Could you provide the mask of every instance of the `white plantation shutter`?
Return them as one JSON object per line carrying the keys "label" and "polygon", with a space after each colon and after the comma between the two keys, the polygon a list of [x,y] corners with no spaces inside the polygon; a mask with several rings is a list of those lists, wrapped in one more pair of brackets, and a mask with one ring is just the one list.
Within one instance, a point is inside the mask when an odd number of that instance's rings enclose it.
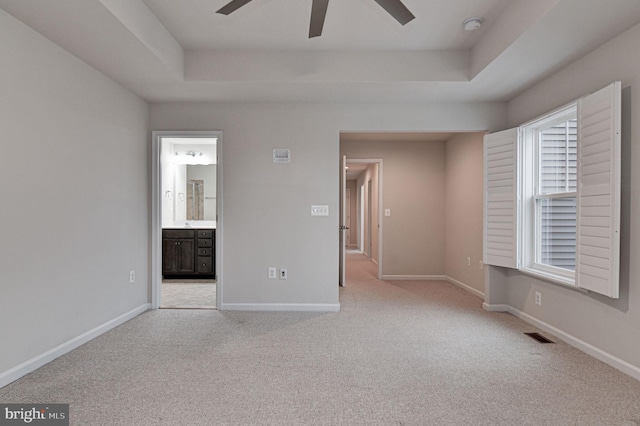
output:
{"label": "white plantation shutter", "polygon": [[517,241],[517,144],[518,129],[514,128],[484,136],[484,181],[485,197],[484,220],[484,246],[483,261],[487,264],[512,268],[518,268]]}
{"label": "white plantation shutter", "polygon": [[618,298],[620,230],[620,173],[621,83],[617,82],[605,88],[581,99],[578,104],[578,166],[577,229],[576,286],[615,298]]}

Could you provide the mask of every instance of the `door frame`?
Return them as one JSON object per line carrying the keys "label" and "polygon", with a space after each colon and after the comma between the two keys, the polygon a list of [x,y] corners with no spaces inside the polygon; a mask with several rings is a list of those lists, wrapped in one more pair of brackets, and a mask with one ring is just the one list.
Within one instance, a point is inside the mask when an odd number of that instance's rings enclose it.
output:
{"label": "door frame", "polygon": [[164,137],[200,138],[216,138],[216,152],[217,156],[216,169],[216,258],[216,307],[220,311],[223,305],[223,183],[223,157],[222,153],[223,137],[223,131],[209,130],[211,131],[152,131],[151,182],[151,230],[150,289],[151,309],[159,309],[161,301],[162,267],[162,212],[161,175],[162,171],[161,158],[162,149],[161,142]]}
{"label": "door frame", "polygon": [[346,204],[346,179],[347,159],[346,155],[342,155],[340,161],[340,176],[339,197],[340,201],[339,214],[339,270],[338,285],[342,287],[346,286],[346,232],[345,219],[347,207]]}
{"label": "door frame", "polygon": [[350,188],[346,188],[345,197],[345,205],[346,209],[345,220],[345,226],[347,226],[349,232],[346,232],[345,245],[347,247],[351,246],[351,208],[351,192]]}
{"label": "door frame", "polygon": [[[378,177],[377,181],[378,187],[378,249],[378,268],[377,279],[381,280],[383,275],[383,224],[384,220],[383,211],[383,159],[379,158],[352,158],[346,157],[346,164],[354,163],[369,164],[378,164]],[[346,191],[346,179],[341,190],[342,191]],[[359,223],[357,227],[361,228],[361,223]],[[361,215],[360,213],[358,220],[361,220]],[[346,261],[345,263],[342,267],[346,267]],[[360,195],[364,198],[364,193]],[[370,201],[366,204],[370,205]]]}

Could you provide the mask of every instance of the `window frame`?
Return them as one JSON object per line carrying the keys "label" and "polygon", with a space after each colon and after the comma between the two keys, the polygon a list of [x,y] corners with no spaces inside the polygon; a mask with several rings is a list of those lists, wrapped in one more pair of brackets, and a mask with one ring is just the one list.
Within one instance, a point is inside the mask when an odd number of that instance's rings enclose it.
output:
{"label": "window frame", "polygon": [[577,198],[577,191],[565,192],[558,192],[542,194],[540,189],[541,183],[540,163],[541,152],[539,138],[541,131],[559,123],[572,119],[576,119],[578,103],[575,101],[519,126],[519,152],[518,161],[520,180],[518,201],[520,216],[519,221],[522,226],[518,226],[521,258],[519,270],[524,273],[559,284],[576,288],[575,271],[539,262],[541,255],[541,215],[537,213],[538,206],[537,200],[557,198]]}

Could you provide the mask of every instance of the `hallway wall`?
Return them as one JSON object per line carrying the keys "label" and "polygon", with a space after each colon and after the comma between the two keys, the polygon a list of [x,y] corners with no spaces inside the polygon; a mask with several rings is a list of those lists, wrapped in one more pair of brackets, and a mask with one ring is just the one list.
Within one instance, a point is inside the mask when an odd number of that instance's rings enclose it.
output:
{"label": "hallway wall", "polygon": [[363,204],[364,208],[363,213],[363,245],[362,250],[364,254],[378,264],[379,260],[379,225],[380,221],[379,216],[379,179],[378,164],[370,164],[365,171],[358,179],[356,185],[363,188]]}
{"label": "hallway wall", "polygon": [[358,186],[356,180],[348,180],[346,183],[347,188],[350,190],[350,205],[348,206],[350,214],[350,223],[349,225],[350,229],[348,230],[350,241],[350,246],[354,247],[358,245],[358,226],[359,222],[358,213]]}
{"label": "hallway wall", "polygon": [[380,218],[384,221],[382,238],[383,250],[383,276],[388,277],[413,276],[411,277],[444,276],[445,216],[445,141],[394,141],[391,133],[388,141],[355,141],[351,140],[341,143],[341,155],[345,155],[349,158],[383,158],[383,209],[391,209],[391,216]]}

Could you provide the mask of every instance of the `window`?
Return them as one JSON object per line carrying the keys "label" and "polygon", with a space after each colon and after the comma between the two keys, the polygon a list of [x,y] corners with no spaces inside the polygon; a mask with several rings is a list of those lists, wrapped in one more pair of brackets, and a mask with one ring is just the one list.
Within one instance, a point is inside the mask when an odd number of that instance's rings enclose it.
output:
{"label": "window", "polygon": [[573,104],[560,110],[522,126],[520,130],[521,155],[520,164],[522,187],[521,191],[522,219],[521,235],[522,269],[556,279],[566,284],[573,284],[575,275],[576,245],[577,149],[577,105]]}
{"label": "window", "polygon": [[580,99],[574,103],[516,128],[486,135],[484,146],[484,179],[485,193],[484,224],[484,260],[485,264],[517,269],[553,282],[600,293],[613,298],[618,298],[620,226],[620,174],[621,82],[615,83]]}

